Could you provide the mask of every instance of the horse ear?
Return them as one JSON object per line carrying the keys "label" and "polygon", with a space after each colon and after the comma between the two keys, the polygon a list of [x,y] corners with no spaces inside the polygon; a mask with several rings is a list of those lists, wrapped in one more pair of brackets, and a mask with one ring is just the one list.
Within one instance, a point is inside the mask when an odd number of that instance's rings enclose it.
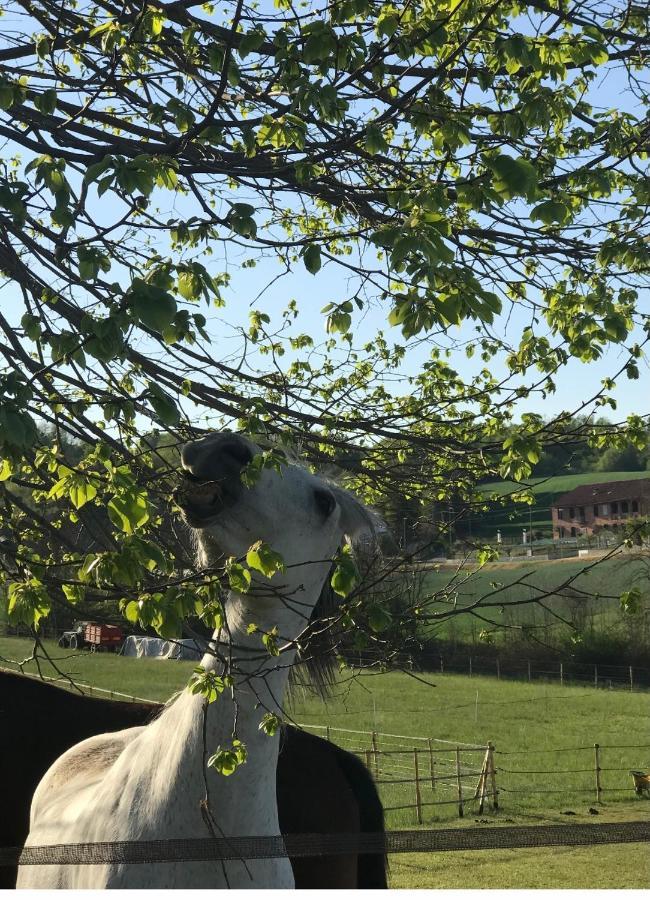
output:
{"label": "horse ear", "polygon": [[382,520],[371,510],[363,505],[351,494],[339,488],[335,488],[334,493],[341,510],[341,522],[344,534],[348,537],[349,541],[354,545],[375,543],[378,533],[385,530]]}

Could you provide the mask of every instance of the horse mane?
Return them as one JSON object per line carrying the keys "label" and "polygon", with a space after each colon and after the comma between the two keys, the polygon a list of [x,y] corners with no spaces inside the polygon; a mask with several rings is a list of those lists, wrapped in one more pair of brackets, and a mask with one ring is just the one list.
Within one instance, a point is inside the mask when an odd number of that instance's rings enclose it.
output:
{"label": "horse mane", "polygon": [[[324,699],[330,695],[336,676],[336,649],[341,637],[341,630],[336,623],[338,611],[345,599],[331,588],[331,577],[335,568],[334,563],[328,572],[316,604],[312,610],[308,625],[297,654],[298,665],[290,672],[289,691],[294,690],[299,686],[308,688]],[[361,585],[375,567],[379,553],[378,533],[384,527],[383,522],[376,512],[363,504],[351,493],[330,479],[323,479],[335,496],[342,512],[347,542],[352,549],[361,575]],[[307,685],[302,679],[306,675]]]}

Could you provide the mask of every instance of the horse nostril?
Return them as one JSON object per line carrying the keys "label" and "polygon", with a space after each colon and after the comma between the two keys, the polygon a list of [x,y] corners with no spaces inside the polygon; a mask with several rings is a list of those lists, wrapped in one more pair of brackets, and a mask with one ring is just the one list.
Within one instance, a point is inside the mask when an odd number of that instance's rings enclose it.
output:
{"label": "horse nostril", "polygon": [[229,434],[213,434],[197,441],[189,442],[183,447],[182,456],[183,475],[187,481],[201,482],[227,479],[239,474],[244,467],[253,459],[256,450],[247,441],[237,435]]}

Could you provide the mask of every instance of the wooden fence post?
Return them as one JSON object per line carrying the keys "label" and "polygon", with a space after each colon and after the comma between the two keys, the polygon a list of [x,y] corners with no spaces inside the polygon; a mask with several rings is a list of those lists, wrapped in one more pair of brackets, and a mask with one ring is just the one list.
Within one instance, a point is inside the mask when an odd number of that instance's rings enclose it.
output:
{"label": "wooden fence post", "polygon": [[456,775],[457,785],[459,818],[464,816],[461,774],[460,753],[460,748],[456,747]]}
{"label": "wooden fence post", "polygon": [[564,683],[564,681],[563,662],[560,662],[560,683],[562,687]]}
{"label": "wooden fence post", "polygon": [[489,764],[489,773],[492,789],[493,805],[493,809],[497,810],[499,808],[498,797],[498,793],[496,779],[496,772],[494,758],[494,754],[495,748],[492,742],[488,742]]}
{"label": "wooden fence post", "polygon": [[433,752],[432,741],[429,737],[428,741],[430,764],[430,769],[431,787],[432,791],[435,791],[435,777],[434,756]]}
{"label": "wooden fence post", "polygon": [[483,812],[488,790],[487,782],[490,762],[489,761],[489,749],[488,749],[484,758],[483,769],[483,779],[479,807],[479,813]]}
{"label": "wooden fence post", "polygon": [[440,670],[441,674],[444,674],[444,661],[441,655],[440,658]]}
{"label": "wooden fence post", "polygon": [[598,689],[598,670],[597,665],[594,665],[594,687]]}
{"label": "wooden fence post", "polygon": [[496,663],[496,673],[497,679],[500,679],[500,662],[498,657],[497,656]]}
{"label": "wooden fence post", "polygon": [[416,803],[417,821],[420,826],[423,823],[422,816],[422,809],[419,779],[418,752],[418,748],[414,748],[413,752],[414,756],[415,784],[415,795]]}
{"label": "wooden fence post", "polygon": [[633,667],[629,665],[629,673],[630,691],[633,691]]}
{"label": "wooden fence post", "polygon": [[469,660],[469,676],[471,679],[472,675],[472,658],[470,655]]}
{"label": "wooden fence post", "polygon": [[331,740],[330,731],[330,727],[328,724],[326,727],[326,739],[329,743]]}
{"label": "wooden fence post", "polygon": [[532,661],[528,660],[527,660],[528,678],[529,683],[532,679],[531,662]]}
{"label": "wooden fence post", "polygon": [[375,777],[378,778],[379,774],[378,752],[377,739],[377,735],[375,731],[373,731],[371,737],[372,748],[373,754],[375,773]]}
{"label": "wooden fence post", "polygon": [[602,787],[600,777],[601,768],[600,767],[600,748],[598,743],[594,743],[595,767],[596,800],[597,804],[601,802]]}
{"label": "wooden fence post", "polygon": [[482,763],[482,767],[480,773],[479,778],[473,800],[479,799],[479,814],[483,813],[485,799],[487,788],[488,762],[489,751],[486,750]]}

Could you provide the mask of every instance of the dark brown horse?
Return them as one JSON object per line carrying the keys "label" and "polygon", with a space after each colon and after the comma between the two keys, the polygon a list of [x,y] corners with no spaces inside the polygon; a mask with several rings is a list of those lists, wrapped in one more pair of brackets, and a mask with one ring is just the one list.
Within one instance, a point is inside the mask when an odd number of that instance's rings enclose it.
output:
{"label": "dark brown horse", "polygon": [[[79,695],[39,680],[0,670],[0,846],[22,846],[29,830],[29,813],[32,795],[41,778],[54,761],[73,745],[93,735],[142,725],[156,715],[161,706],[134,702],[122,702]],[[358,758],[325,740],[290,726],[285,726],[277,770],[277,795],[280,825],[282,834],[384,832],[383,809],[370,773]],[[347,856],[302,858],[290,859],[297,888],[387,888],[386,858],[379,854],[351,854]],[[15,888],[17,868],[0,866],[0,888]]]}

